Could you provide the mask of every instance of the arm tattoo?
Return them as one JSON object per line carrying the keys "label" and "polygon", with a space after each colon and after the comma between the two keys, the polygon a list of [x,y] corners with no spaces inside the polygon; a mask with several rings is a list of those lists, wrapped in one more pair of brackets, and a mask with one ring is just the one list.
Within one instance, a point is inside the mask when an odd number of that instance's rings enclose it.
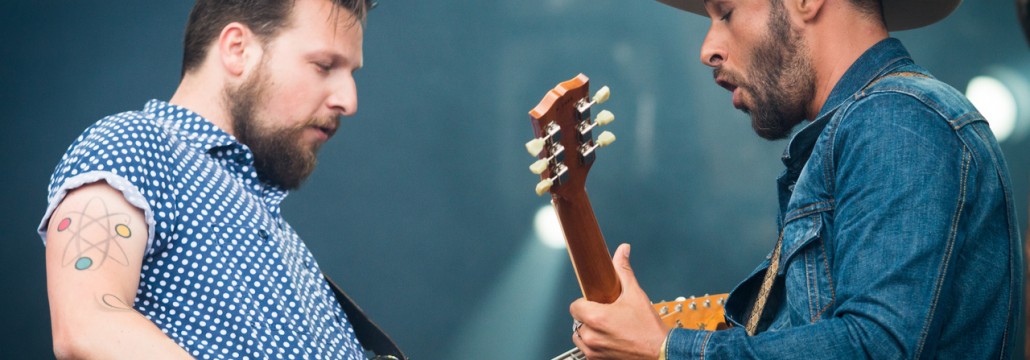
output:
{"label": "arm tattoo", "polygon": [[115,310],[124,311],[130,311],[134,309],[120,298],[113,294],[103,294],[100,298],[100,302],[104,305],[111,309]]}
{"label": "arm tattoo", "polygon": [[71,236],[65,248],[62,259],[62,266],[68,266],[74,264],[75,269],[81,270],[96,269],[101,266],[108,260],[127,266],[129,262],[127,254],[118,241],[130,238],[132,231],[129,226],[131,218],[127,213],[111,213],[106,204],[100,197],[94,197],[88,201],[81,211],[70,211],[64,214],[57,227],[57,232],[69,232]]}

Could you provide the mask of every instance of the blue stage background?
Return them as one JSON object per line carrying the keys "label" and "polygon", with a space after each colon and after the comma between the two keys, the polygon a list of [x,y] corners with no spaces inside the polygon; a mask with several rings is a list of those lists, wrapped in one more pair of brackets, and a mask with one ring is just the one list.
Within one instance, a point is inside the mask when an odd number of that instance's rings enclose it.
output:
{"label": "blue stage background", "polygon": [[[685,295],[727,291],[756,265],[776,241],[774,179],[781,170],[779,156],[785,143],[760,140],[751,130],[746,116],[730,107],[730,94],[713,84],[710,71],[697,58],[709,20],[645,0],[410,1],[384,0],[370,15],[365,41],[365,68],[358,72],[360,111],[344,121],[337,136],[323,148],[318,171],[285,202],[285,216],[304,237],[321,264],[415,359],[547,359],[571,347],[567,305],[580,295],[566,252],[543,247],[536,241],[532,226],[535,212],[549,201],[532,193],[537,178],[526,169],[532,161],[522,146],[532,135],[527,113],[554,84],[582,72],[591,77],[593,88],[610,85],[613,99],[603,105],[618,117],[610,127],[620,140],[601,152],[587,185],[610,250],[623,241],[633,243],[633,264],[641,283],[655,301]],[[40,0],[0,3],[0,148],[8,173],[0,188],[2,241],[0,287],[7,294],[0,298],[0,358],[52,358],[44,266],[44,247],[34,231],[46,205],[46,183],[59,157],[81,130],[104,115],[139,108],[150,98],[169,99],[178,82],[183,28],[191,1]],[[991,66],[1008,66],[1029,77],[1030,54],[1010,1],[965,1],[953,16],[930,28],[897,33],[918,62],[958,89]],[[1030,143],[1026,137],[1004,143],[1025,230]]]}

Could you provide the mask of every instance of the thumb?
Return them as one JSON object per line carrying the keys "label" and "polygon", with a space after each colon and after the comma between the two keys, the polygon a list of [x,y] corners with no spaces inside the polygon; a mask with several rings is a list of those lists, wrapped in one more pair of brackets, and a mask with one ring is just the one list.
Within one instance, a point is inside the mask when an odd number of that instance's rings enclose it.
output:
{"label": "thumb", "polygon": [[629,257],[631,248],[630,244],[622,243],[617,249],[613,257],[613,264],[624,290],[633,287],[639,287],[630,263]]}

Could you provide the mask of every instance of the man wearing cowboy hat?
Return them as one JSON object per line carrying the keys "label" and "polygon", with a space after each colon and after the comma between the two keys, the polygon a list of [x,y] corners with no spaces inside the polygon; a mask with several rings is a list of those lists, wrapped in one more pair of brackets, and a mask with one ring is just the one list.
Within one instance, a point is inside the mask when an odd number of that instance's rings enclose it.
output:
{"label": "man wearing cowboy hat", "polygon": [[621,245],[612,258],[623,285],[622,294],[612,305],[578,299],[569,308],[577,324],[572,339],[589,359],[702,359],[799,358],[834,359],[867,358],[1021,358],[1023,258],[1007,167],[985,119],[960,93],[915,64],[901,43],[887,32],[927,26],[949,15],[962,0],[831,0],[659,0],[677,8],[710,17],[711,25],[701,49],[701,62],[713,68],[714,82],[732,92],[732,105],[750,115],[755,133],[766,139],[788,138],[799,123],[804,126],[792,135],[782,159],[786,168],[776,183],[779,194],[778,234],[770,234],[772,250],[766,260],[731,292],[726,308],[729,329],[717,331],[670,329],[662,323],[629,267],[629,245]]}

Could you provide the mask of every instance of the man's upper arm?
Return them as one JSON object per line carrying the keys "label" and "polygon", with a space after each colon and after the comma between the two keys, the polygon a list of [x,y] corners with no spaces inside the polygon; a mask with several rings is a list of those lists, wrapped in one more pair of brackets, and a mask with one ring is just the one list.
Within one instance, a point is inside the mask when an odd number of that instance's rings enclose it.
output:
{"label": "man's upper arm", "polygon": [[48,288],[55,333],[59,332],[60,322],[89,321],[88,317],[93,311],[131,310],[139,282],[142,260],[146,249],[149,230],[142,210],[130,204],[120,191],[116,190],[102,180],[70,191],[50,216],[46,240],[46,263]]}

